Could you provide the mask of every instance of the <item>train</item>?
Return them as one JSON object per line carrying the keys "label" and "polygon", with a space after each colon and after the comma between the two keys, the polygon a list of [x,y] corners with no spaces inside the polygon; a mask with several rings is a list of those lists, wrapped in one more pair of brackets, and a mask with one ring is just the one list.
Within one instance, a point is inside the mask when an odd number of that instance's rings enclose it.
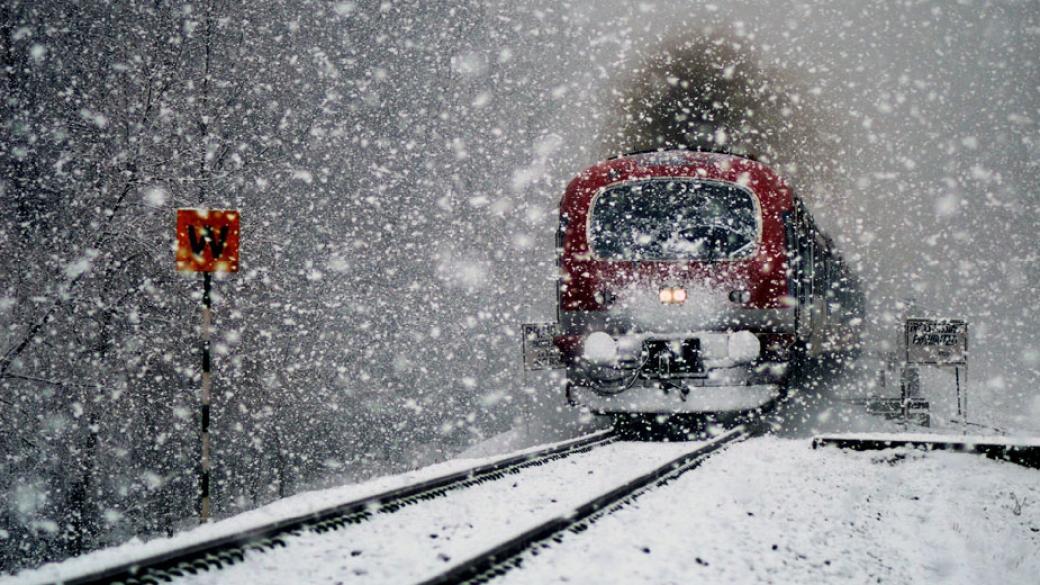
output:
{"label": "train", "polygon": [[820,230],[805,203],[781,175],[752,156],[695,150],[661,150],[620,155],[582,170],[568,185],[560,201],[557,236],[557,323],[552,340],[566,374],[567,401],[597,414],[665,415],[754,411],[774,401],[785,392],[785,382],[807,360],[830,354],[854,354],[860,350],[865,303],[861,284],[830,238]]}

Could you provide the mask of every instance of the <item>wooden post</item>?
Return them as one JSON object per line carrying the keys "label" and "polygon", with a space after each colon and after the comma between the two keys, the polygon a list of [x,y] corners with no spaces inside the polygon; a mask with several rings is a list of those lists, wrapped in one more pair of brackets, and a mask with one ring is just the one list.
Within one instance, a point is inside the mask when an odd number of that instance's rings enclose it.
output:
{"label": "wooden post", "polygon": [[209,522],[211,513],[210,496],[210,482],[211,460],[209,433],[212,377],[211,372],[211,363],[210,344],[212,317],[211,290],[211,273],[203,272],[202,322],[201,333],[202,340],[201,436],[200,485],[200,523]]}

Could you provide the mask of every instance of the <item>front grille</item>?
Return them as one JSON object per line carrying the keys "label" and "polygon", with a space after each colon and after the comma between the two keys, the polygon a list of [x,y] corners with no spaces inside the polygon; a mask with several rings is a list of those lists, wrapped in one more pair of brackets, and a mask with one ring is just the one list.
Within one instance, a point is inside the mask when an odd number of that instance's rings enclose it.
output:
{"label": "front grille", "polygon": [[698,376],[704,374],[704,368],[701,356],[699,338],[676,340],[648,340],[644,341],[642,350],[643,366],[641,370],[642,377],[657,377],[662,378]]}

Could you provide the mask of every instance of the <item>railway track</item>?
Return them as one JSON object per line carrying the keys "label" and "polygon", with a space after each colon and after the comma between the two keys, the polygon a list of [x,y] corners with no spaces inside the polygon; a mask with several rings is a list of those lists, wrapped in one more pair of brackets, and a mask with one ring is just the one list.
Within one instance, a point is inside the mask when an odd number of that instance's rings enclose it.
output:
{"label": "railway track", "polygon": [[644,492],[664,484],[697,467],[710,456],[730,445],[750,437],[758,431],[758,425],[751,427],[742,425],[713,438],[702,445],[573,509],[570,513],[557,516],[475,556],[434,577],[422,582],[421,585],[479,584],[486,583],[522,565],[525,555],[537,555],[540,548],[562,542],[567,533],[576,534],[584,531],[599,518],[621,508]]}
{"label": "railway track", "polygon": [[[129,585],[163,583],[186,577],[188,583],[220,583],[225,577],[236,582],[259,578],[255,584],[284,582],[278,572],[265,575],[272,567],[299,565],[299,554],[312,555],[311,565],[323,563],[321,550],[341,558],[348,548],[352,556],[361,554],[359,543],[389,538],[393,549],[406,544],[398,539],[411,532],[427,537],[420,526],[432,524],[427,518],[445,517],[444,510],[467,526],[469,536],[459,535],[468,544],[448,556],[434,546],[425,557],[436,553],[437,563],[427,563],[406,575],[392,575],[399,582],[420,582],[424,585],[454,583],[484,583],[523,564],[524,559],[546,546],[587,529],[594,521],[623,507],[643,493],[664,484],[697,467],[712,454],[764,430],[772,417],[761,416],[704,441],[667,444],[621,441],[624,432],[610,430],[378,494],[305,515],[271,523],[264,526],[61,581],[73,585],[117,583]],[[318,535],[404,509],[418,503],[494,481],[557,460],[566,460],[568,469],[548,467],[524,473],[501,489],[488,486],[466,492],[465,500],[473,501],[479,493],[485,504],[499,508],[485,521],[482,511],[472,518],[453,499],[427,505],[408,513],[383,517],[369,530],[326,537]],[[523,487],[540,476],[562,477],[553,489],[540,491],[541,511],[532,518],[510,512],[524,497],[531,506],[531,491],[517,501]],[[331,566],[314,579],[325,583],[331,570],[336,576],[331,582],[379,582],[383,575],[355,573],[355,578],[335,572],[345,570],[345,565]],[[370,551],[382,563],[411,564],[418,559],[401,557],[393,561],[377,548]],[[450,526],[429,527],[429,539]],[[474,521],[492,525],[473,530]],[[249,551],[273,551],[259,557]],[[499,544],[480,552],[487,542]],[[299,574],[293,576],[307,583],[310,579]],[[414,543],[422,549],[430,548],[418,540]],[[499,535],[516,535],[501,542]],[[448,566],[455,558],[468,560]],[[503,521],[503,514],[517,519]]]}
{"label": "railway track", "polygon": [[207,541],[61,581],[65,585],[91,585],[112,584],[137,585],[166,583],[173,579],[232,565],[243,560],[247,551],[271,549],[286,546],[286,538],[308,532],[323,533],[349,525],[359,524],[381,513],[392,513],[410,505],[442,496],[450,492],[500,479],[524,469],[592,450],[616,442],[619,437],[614,431],[603,431],[536,451],[513,456],[491,463],[370,496],[313,513],[274,522],[243,532]]}

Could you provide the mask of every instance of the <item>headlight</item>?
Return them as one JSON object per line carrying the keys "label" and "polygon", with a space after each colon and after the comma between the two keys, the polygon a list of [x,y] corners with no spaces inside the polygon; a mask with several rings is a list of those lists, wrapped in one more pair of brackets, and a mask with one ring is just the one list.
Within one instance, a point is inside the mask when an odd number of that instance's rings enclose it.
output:
{"label": "headlight", "polygon": [[585,359],[594,364],[599,365],[614,365],[617,361],[617,344],[612,336],[604,332],[593,332],[586,337],[583,347],[583,355]]}
{"label": "headlight", "polygon": [[728,342],[728,351],[730,359],[739,362],[751,362],[759,356],[761,348],[760,342],[757,336],[749,331],[738,331],[729,335]]}
{"label": "headlight", "polygon": [[666,304],[683,304],[687,299],[687,292],[682,287],[665,287],[660,289],[659,296],[661,303]]}

